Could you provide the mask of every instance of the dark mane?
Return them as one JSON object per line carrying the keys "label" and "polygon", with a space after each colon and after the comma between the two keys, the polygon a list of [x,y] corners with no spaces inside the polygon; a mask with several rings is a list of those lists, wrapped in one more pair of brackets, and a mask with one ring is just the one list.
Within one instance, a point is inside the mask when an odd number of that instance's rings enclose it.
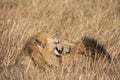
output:
{"label": "dark mane", "polygon": [[86,50],[91,52],[92,55],[96,55],[97,52],[97,55],[105,57],[106,56],[110,61],[111,59],[111,57],[110,56],[106,50],[106,48],[104,47],[105,46],[99,43],[98,42],[98,41],[92,38],[88,37],[82,37],[81,39],[84,46],[85,46]]}

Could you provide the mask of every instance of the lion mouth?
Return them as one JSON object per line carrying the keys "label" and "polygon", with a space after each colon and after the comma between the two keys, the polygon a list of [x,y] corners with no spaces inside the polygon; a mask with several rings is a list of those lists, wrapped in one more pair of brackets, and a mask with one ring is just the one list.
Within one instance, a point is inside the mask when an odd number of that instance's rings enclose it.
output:
{"label": "lion mouth", "polygon": [[52,50],[54,50],[54,54],[58,56],[59,56],[63,53],[63,49],[61,50],[60,50],[56,47]]}
{"label": "lion mouth", "polygon": [[63,46],[60,50],[58,47],[56,47],[52,50],[54,50],[54,54],[59,56],[63,54],[64,55],[65,54],[69,54],[71,51],[71,47],[69,46],[68,45],[67,49],[63,48]]}

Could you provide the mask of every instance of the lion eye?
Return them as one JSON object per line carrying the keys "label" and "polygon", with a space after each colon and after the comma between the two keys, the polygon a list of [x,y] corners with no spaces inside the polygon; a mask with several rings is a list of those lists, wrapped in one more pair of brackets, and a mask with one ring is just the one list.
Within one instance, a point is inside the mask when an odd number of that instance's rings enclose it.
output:
{"label": "lion eye", "polygon": [[43,49],[45,46],[45,44],[44,44],[36,39],[37,45],[41,46]]}
{"label": "lion eye", "polygon": [[44,44],[40,44],[40,45],[43,49],[45,46]]}

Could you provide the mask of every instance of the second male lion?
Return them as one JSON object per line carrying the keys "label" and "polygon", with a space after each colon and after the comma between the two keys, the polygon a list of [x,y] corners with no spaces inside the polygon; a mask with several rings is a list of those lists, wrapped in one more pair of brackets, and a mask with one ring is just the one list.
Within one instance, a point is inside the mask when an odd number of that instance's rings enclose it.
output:
{"label": "second male lion", "polygon": [[57,48],[58,46],[58,48],[61,53],[62,58],[62,62],[64,65],[68,64],[73,61],[76,57],[76,56],[81,55],[82,55],[88,58],[92,58],[89,60],[99,60],[101,58],[106,58],[109,62],[111,61],[111,57],[110,56],[106,50],[104,46],[97,42],[97,40],[87,37],[82,37],[80,41],[72,42],[66,41],[66,40],[62,42],[60,43],[62,44],[58,44]]}
{"label": "second male lion", "polygon": [[85,48],[83,44],[79,41],[75,42],[70,42],[66,40],[63,41],[59,44],[57,46],[58,50],[61,52],[60,55],[62,58],[62,64],[66,66],[67,66],[71,63],[72,63],[76,56],[80,54],[78,53],[83,54],[81,53],[85,52]]}

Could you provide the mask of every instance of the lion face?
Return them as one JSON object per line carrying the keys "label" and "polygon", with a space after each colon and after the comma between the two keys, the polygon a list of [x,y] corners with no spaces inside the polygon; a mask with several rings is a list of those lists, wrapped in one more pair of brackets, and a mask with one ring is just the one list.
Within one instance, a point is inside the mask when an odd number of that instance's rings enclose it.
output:
{"label": "lion face", "polygon": [[63,55],[71,53],[72,47],[74,45],[66,40],[65,40],[63,41],[58,44],[57,43],[56,49],[58,53],[57,55]]}
{"label": "lion face", "polygon": [[36,38],[37,44],[38,42],[39,47],[43,48],[47,45],[50,45],[51,48],[55,47],[58,42],[59,44],[59,40],[55,38],[52,38],[51,35],[46,32],[42,32],[40,33],[35,36]]}

